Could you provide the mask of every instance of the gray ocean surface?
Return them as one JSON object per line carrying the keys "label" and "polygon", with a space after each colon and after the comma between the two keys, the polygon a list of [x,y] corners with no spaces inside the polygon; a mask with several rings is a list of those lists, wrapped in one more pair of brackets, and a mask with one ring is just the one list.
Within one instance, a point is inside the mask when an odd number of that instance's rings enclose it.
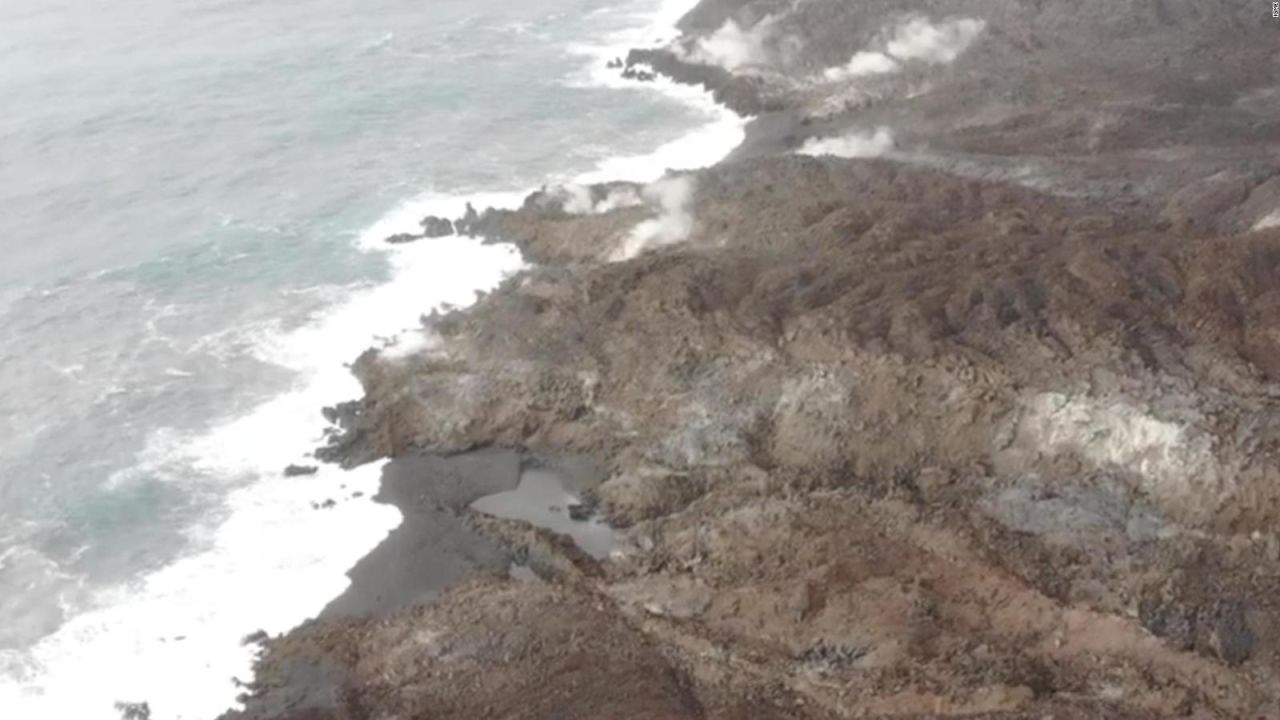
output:
{"label": "gray ocean surface", "polygon": [[228,494],[248,483],[275,483],[275,477],[227,477],[164,454],[166,439],[194,437],[293,387],[295,372],[258,352],[265,340],[297,329],[350,296],[389,279],[388,256],[356,247],[361,233],[406,201],[429,191],[443,195],[523,189],[588,170],[605,158],[643,153],[687,133],[707,117],[654,91],[593,86],[575,44],[637,26],[660,4],[655,0],[276,0],[6,0],[0,4],[0,499],[0,678],[37,685],[44,670],[27,652],[84,611],[127,599],[129,585],[199,549],[192,527],[222,521]]}

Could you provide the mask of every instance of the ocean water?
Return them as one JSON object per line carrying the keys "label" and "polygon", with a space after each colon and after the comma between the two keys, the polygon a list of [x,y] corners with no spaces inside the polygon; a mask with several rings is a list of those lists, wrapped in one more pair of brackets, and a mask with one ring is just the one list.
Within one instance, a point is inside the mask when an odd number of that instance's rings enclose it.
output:
{"label": "ocean water", "polygon": [[[284,479],[283,466],[304,461],[325,430],[320,407],[359,395],[345,365],[367,346],[393,341],[422,314],[444,303],[461,306],[523,265],[515,250],[455,237],[392,248],[381,241],[429,213],[456,214],[464,204],[513,204],[542,183],[657,178],[665,169],[710,165],[740,142],[743,122],[692,89],[624,82],[602,66],[628,47],[663,41],[692,0],[425,0],[287,0],[265,3],[243,0],[7,0],[0,4],[0,448],[0,718],[92,720],[117,717],[115,702],[149,702],[156,720],[210,718],[230,706],[239,691],[231,678],[250,679],[252,653],[238,639],[254,631],[283,632],[315,613],[346,586],[345,570],[399,522],[395,509],[373,503],[378,466]],[[339,501],[331,510],[311,508],[327,498]]]}

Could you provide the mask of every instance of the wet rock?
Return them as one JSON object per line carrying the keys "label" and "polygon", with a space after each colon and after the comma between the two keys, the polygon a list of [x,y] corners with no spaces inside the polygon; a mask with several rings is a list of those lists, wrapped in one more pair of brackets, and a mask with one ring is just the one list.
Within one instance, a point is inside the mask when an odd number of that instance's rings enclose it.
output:
{"label": "wet rock", "polygon": [[150,720],[151,716],[151,710],[147,702],[134,703],[132,702],[115,702],[115,708],[120,714],[121,720]]}
{"label": "wet rock", "polygon": [[503,236],[504,222],[512,213],[508,210],[489,208],[479,212],[468,202],[464,217],[453,222],[455,232],[460,235],[482,238],[493,241],[502,241],[508,239]]}
{"label": "wet rock", "polygon": [[318,472],[319,468],[317,466],[305,465],[291,464],[284,469],[283,474],[286,477],[294,477],[314,475]]}
{"label": "wet rock", "polygon": [[269,639],[269,636],[265,630],[259,630],[244,636],[241,640],[241,645],[243,646],[263,644]]}
{"label": "wet rock", "polygon": [[420,221],[424,231],[424,237],[429,238],[436,238],[448,236],[454,234],[454,225],[452,221],[448,219],[436,216],[429,216]]}
{"label": "wet rock", "polygon": [[594,515],[594,509],[587,505],[583,504],[569,504],[568,511],[569,516],[572,520],[581,522],[589,520]]}
{"label": "wet rock", "polygon": [[687,62],[668,49],[639,49],[630,51],[626,62],[629,68],[641,65],[652,70],[634,70],[638,74],[643,72],[666,76],[677,83],[703,87],[712,93],[716,100],[741,114],[756,115],[764,113],[785,110],[785,104],[777,99],[765,97],[761,81],[754,76],[736,75],[721,67]]}
{"label": "wet rock", "polygon": [[358,401],[348,401],[337,405],[323,408],[322,413],[326,420],[336,427],[327,428],[325,434],[325,445],[315,451],[315,458],[323,462],[337,464],[344,468],[349,469],[373,461],[377,456],[373,449],[369,435],[369,420],[364,402]]}
{"label": "wet rock", "polygon": [[624,61],[620,58],[614,58],[606,63],[606,67],[609,69],[622,69],[625,65]]}
{"label": "wet rock", "polygon": [[406,233],[399,233],[386,238],[385,242],[389,244],[404,244],[413,242],[420,239],[425,236]]}
{"label": "wet rock", "polygon": [[657,79],[656,73],[649,70],[638,68],[634,66],[629,66],[622,72],[621,76],[626,79],[642,82],[651,82]]}
{"label": "wet rock", "polygon": [[471,203],[467,201],[464,213],[462,217],[454,221],[454,226],[457,233],[469,237],[475,237],[480,215]]}

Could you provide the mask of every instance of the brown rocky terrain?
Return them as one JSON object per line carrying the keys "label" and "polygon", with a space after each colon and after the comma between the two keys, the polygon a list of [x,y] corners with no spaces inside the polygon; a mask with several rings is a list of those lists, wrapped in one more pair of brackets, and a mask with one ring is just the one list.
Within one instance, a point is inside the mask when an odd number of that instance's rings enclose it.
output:
{"label": "brown rocky terrain", "polygon": [[[712,90],[741,110],[762,113],[742,149],[726,163],[644,188],[595,188],[593,202],[624,190],[639,200],[578,213],[555,188],[533,195],[521,210],[485,212],[458,227],[518,245],[535,265],[468,310],[425,318],[438,343],[407,359],[368,351],[354,366],[367,396],[342,414],[347,431],[329,457],[346,461],[499,448],[548,456],[591,454],[608,468],[591,500],[619,531],[614,553],[599,561],[543,529],[471,513],[456,497],[444,508],[537,575],[516,577],[485,566],[448,591],[379,612],[324,617],[268,644],[245,709],[228,718],[291,720],[341,718],[1280,718],[1280,214],[1280,32],[1262,3],[1220,0],[870,2],[706,0],[682,22],[683,40],[629,59]],[[793,155],[810,140],[888,127],[894,140],[869,159]],[[761,34],[751,64],[723,68],[695,51],[730,22]],[[935,32],[915,56],[901,33],[913,18],[978,33],[948,61]],[[827,77],[859,52],[879,53],[888,72]],[[414,479],[430,494],[439,473],[422,471]]]}

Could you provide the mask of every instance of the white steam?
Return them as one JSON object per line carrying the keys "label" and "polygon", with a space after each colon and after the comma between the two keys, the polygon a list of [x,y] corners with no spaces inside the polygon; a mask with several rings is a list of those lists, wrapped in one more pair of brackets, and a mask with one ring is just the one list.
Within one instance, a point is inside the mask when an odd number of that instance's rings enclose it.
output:
{"label": "white steam", "polygon": [[882,126],[873,133],[860,132],[856,131],[842,136],[823,138],[810,138],[797,152],[802,155],[817,156],[829,155],[844,158],[865,158],[882,156],[894,149],[895,143],[892,129]]}
{"label": "white steam", "polygon": [[915,16],[899,23],[881,43],[882,50],[867,50],[856,53],[846,65],[826,69],[824,75],[828,81],[839,81],[857,77],[892,73],[900,70],[904,63],[916,61],[932,64],[949,64],[969,48],[986,27],[985,21],[971,18],[945,20],[936,24],[921,16]]}
{"label": "white steam", "polygon": [[611,189],[603,198],[597,200],[588,186],[577,184],[569,184],[557,188],[556,194],[563,203],[563,210],[569,214],[582,215],[604,214],[618,209],[643,205],[643,200],[634,188],[624,186]]}
{"label": "white steam", "polygon": [[935,64],[945,64],[953,61],[966,50],[985,28],[985,21],[974,19],[948,20],[934,26],[927,18],[915,17],[902,24],[888,44],[886,50],[889,55],[902,61],[917,60]]}
{"label": "white steam", "polygon": [[1277,210],[1259,220],[1252,229],[1258,231],[1264,230],[1272,228],[1280,227],[1280,209]]}
{"label": "white steam", "polygon": [[613,262],[630,259],[649,249],[673,244],[684,240],[691,234],[694,223],[692,204],[695,184],[691,175],[661,179],[646,186],[643,192],[644,199],[659,210],[658,217],[647,220],[637,225],[610,257]]}
{"label": "white steam", "polygon": [[601,214],[624,208],[642,206],[643,200],[635,189],[627,187],[611,190],[604,199],[595,204],[592,211],[597,214]]}
{"label": "white steam", "polygon": [[431,330],[424,328],[405,330],[393,338],[378,352],[381,358],[391,360],[403,360],[440,347],[441,340],[438,334]]}
{"label": "white steam", "polygon": [[827,69],[824,74],[829,81],[837,81],[856,77],[891,73],[897,71],[900,67],[897,62],[883,53],[871,51],[862,51],[855,54],[846,65]]}
{"label": "white steam", "polygon": [[564,211],[571,214],[594,214],[594,202],[590,188],[582,185],[570,184],[558,188],[556,195],[562,198]]}
{"label": "white steam", "polygon": [[686,59],[709,65],[716,65],[732,72],[743,68],[764,66],[772,63],[768,42],[778,21],[775,16],[766,16],[750,28],[744,28],[732,19],[728,20],[717,30],[709,36],[698,39],[692,51]]}

